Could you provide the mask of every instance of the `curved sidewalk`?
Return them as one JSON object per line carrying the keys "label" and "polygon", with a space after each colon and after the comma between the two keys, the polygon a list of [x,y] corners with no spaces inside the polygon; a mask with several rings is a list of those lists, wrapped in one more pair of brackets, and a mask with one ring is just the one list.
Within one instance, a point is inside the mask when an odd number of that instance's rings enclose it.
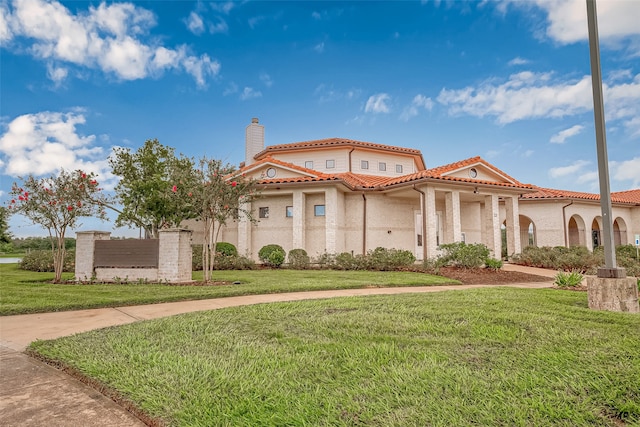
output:
{"label": "curved sidewalk", "polygon": [[[145,426],[142,422],[124,409],[102,394],[60,371],[21,353],[35,339],[51,339],[100,328],[191,312],[254,304],[328,298],[345,296],[388,295],[405,293],[432,292],[490,287],[495,285],[453,285],[447,286],[376,288],[301,292],[234,297],[112,308],[7,316],[0,317],[0,423],[4,426],[44,426],[51,427],[80,425],[85,426]],[[507,286],[522,288],[543,288],[551,286],[555,272],[506,265],[505,269],[546,276],[550,278],[548,282],[515,283]]]}

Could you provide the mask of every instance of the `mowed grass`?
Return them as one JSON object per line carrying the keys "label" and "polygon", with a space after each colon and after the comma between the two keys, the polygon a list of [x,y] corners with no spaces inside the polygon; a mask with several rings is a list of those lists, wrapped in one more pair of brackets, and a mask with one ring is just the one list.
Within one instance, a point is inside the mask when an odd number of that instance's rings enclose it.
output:
{"label": "mowed grass", "polygon": [[[349,289],[369,287],[430,286],[459,283],[452,279],[420,273],[406,272],[387,272],[307,270],[283,270],[221,271],[214,272],[214,280],[230,283],[240,281],[236,286],[232,284],[213,286],[179,286],[163,284],[77,284],[73,283],[53,284],[54,273],[35,273],[18,269],[17,264],[0,264],[0,315],[6,315],[134,305],[246,295],[334,289]],[[202,280],[202,272],[194,272],[193,277],[195,281]],[[64,273],[63,280],[73,280],[73,273]]]}
{"label": "mowed grass", "polygon": [[29,349],[49,359],[59,361],[119,393],[146,414],[171,426],[532,426],[640,426],[640,315],[588,310],[586,292],[495,288],[435,293],[341,298],[241,307],[190,314],[110,328],[56,340],[34,342]]}

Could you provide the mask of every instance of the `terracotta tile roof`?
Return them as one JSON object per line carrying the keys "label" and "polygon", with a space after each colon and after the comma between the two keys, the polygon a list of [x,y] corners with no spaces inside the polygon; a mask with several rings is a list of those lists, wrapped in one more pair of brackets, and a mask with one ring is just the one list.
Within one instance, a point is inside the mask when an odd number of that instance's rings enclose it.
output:
{"label": "terracotta tile roof", "polygon": [[380,187],[384,187],[384,184],[392,178],[385,176],[379,176],[356,174],[349,172],[346,173],[336,174],[336,177],[342,180],[349,186],[353,188],[363,188],[374,189]]}
{"label": "terracotta tile roof", "polygon": [[342,147],[362,148],[383,151],[388,151],[400,154],[409,155],[415,157],[419,167],[424,168],[425,164],[420,150],[388,145],[360,141],[342,138],[329,138],[327,139],[315,140],[285,144],[282,144],[269,146],[254,156],[255,159],[260,159],[273,153],[303,150],[306,149],[318,149]]}
{"label": "terracotta tile roof", "polygon": [[[534,185],[521,183],[494,166],[485,161],[481,157],[477,156],[446,165],[441,166],[398,177],[386,182],[386,186],[395,185],[415,181],[429,179],[469,183],[483,185],[488,185],[504,187],[527,189],[534,189]],[[459,169],[477,164],[481,164],[502,176],[510,182],[499,182],[463,177],[458,177],[447,174]]]}
{"label": "terracotta tile roof", "polygon": [[640,188],[636,189],[618,192],[611,192],[612,199],[617,199],[622,201],[626,203],[632,203],[640,205]]}
{"label": "terracotta tile roof", "polygon": [[273,164],[281,166],[285,168],[297,171],[301,173],[315,177],[328,177],[329,175],[323,173],[318,171],[306,168],[287,162],[274,158],[272,156],[268,156],[256,162],[242,168],[236,173],[240,174],[245,173],[251,170],[253,170],[265,164]]}
{"label": "terracotta tile roof", "polygon": [[442,176],[460,169],[462,168],[476,165],[481,164],[505,178],[515,184],[522,184],[514,178],[505,173],[501,170],[497,168],[493,165],[487,162],[479,156],[475,156],[470,158],[449,164],[429,169],[429,172],[434,175]]}
{"label": "terracotta tile roof", "polygon": [[[600,195],[594,193],[578,192],[537,187],[536,186],[537,192],[526,194],[522,196],[522,199],[574,199],[600,201]],[[616,203],[635,204],[640,204],[640,189],[611,193],[611,200]]]}

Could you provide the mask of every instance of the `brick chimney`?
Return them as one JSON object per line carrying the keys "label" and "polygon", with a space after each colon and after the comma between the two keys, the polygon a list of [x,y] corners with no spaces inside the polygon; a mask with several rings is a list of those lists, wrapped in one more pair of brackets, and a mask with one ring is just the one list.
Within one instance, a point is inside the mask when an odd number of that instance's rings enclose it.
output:
{"label": "brick chimney", "polygon": [[245,163],[247,166],[255,162],[254,156],[264,149],[264,126],[259,124],[258,118],[252,118],[252,122],[246,127],[245,144]]}

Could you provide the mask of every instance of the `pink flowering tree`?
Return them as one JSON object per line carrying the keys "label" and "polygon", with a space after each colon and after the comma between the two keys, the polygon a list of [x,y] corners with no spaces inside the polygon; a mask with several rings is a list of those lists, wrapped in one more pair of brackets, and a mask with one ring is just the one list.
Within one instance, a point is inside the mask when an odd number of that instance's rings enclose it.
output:
{"label": "pink flowering tree", "polygon": [[192,216],[201,222],[204,236],[203,252],[202,256],[205,282],[211,280],[212,272],[215,264],[216,248],[221,229],[231,220],[238,220],[242,215],[249,221],[254,221],[251,210],[251,203],[258,195],[255,181],[237,173],[234,167],[219,160],[202,158],[199,163],[199,169],[185,170],[182,176],[174,185],[171,190],[175,197],[183,202],[185,206],[182,210],[191,212]]}
{"label": "pink flowering tree", "polygon": [[9,214],[22,214],[34,223],[43,226],[48,232],[51,239],[54,258],[55,282],[60,282],[63,268],[65,252],[65,237],[67,230],[78,226],[78,219],[82,217],[97,217],[104,220],[106,216],[105,208],[107,201],[93,173],[86,173],[80,170],[72,172],[61,170],[58,176],[52,176],[47,178],[37,179],[30,175],[26,179],[22,179],[22,184],[14,183],[10,193],[11,199],[8,205]]}

